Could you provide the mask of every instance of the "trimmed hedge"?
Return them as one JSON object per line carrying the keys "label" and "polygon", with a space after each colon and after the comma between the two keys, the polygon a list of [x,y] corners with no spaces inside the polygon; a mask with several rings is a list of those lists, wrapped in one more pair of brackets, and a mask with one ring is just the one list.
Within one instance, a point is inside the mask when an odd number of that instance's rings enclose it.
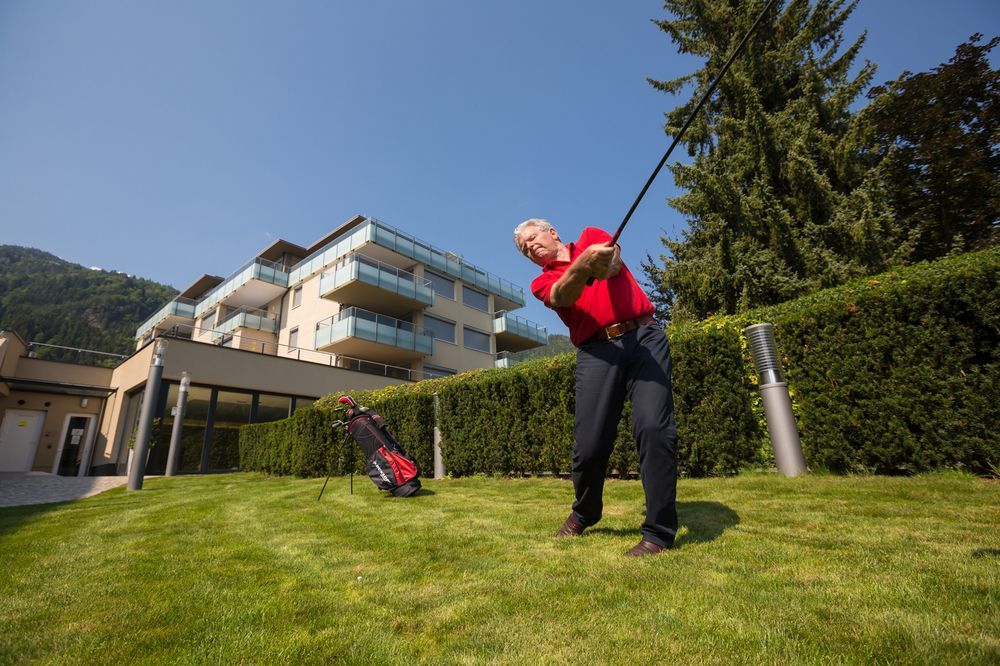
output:
{"label": "trimmed hedge", "polygon": [[[1000,442],[995,431],[1000,411],[997,371],[1000,354],[1000,249],[994,248],[861,280],[778,306],[667,329],[672,349],[674,394],[679,436],[678,464],[682,474],[700,476],[738,473],[740,468],[773,463],[751,357],[742,330],[751,323],[772,322],[809,465],[840,472],[908,473],[944,467],[960,467],[981,473],[1000,463]],[[434,392],[438,394],[443,461],[450,475],[568,473],[571,465],[575,358],[572,354],[521,363],[510,369],[491,369],[352,395],[385,416],[393,432],[428,473],[433,463]],[[241,430],[241,468],[271,473],[322,476],[334,455],[336,473],[346,473],[356,447],[345,450],[330,432],[338,392],[282,422],[244,426]],[[637,455],[630,435],[629,408],[627,403],[610,468],[622,476],[637,472]],[[355,469],[360,472],[364,462],[353,456]]]}
{"label": "trimmed hedge", "polygon": [[344,414],[333,410],[340,396],[350,394],[361,404],[373,409],[386,419],[393,434],[415,458],[423,470],[433,470],[433,432],[434,422],[432,381],[418,384],[392,387],[379,391],[344,392],[326,396],[312,407],[297,410],[292,417],[280,421],[242,426],[240,434],[240,467],[244,470],[260,471],[271,474],[310,477],[325,476],[334,458],[334,474],[347,474],[353,468],[355,472],[364,473],[364,461],[357,446],[352,442],[345,448],[343,430],[333,431],[333,423]]}
{"label": "trimmed hedge", "polygon": [[760,312],[759,319],[773,322],[794,399],[807,462],[836,471],[872,471],[882,473],[910,473],[945,467],[961,467],[981,474],[1000,462],[1000,388],[997,371],[1000,360],[1000,247],[868,278]]}

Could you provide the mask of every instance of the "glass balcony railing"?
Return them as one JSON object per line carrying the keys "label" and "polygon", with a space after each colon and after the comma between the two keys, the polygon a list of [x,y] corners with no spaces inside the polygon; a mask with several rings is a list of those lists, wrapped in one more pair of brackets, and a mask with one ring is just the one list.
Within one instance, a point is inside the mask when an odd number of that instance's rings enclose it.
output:
{"label": "glass balcony railing", "polygon": [[273,333],[277,333],[277,322],[275,317],[260,309],[243,306],[230,313],[219,322],[212,330],[213,341],[237,329],[244,328]]}
{"label": "glass balcony railing", "polygon": [[160,323],[170,317],[176,317],[193,320],[195,316],[195,312],[196,302],[190,299],[178,297],[167,304],[137,328],[135,337],[137,340],[142,338],[152,330]]}
{"label": "glass balcony railing", "polygon": [[357,338],[410,350],[425,354],[433,354],[433,337],[430,333],[416,330],[411,323],[359,308],[351,307],[317,324],[315,334],[315,349],[321,349],[346,338]]}
{"label": "glass balcony railing", "polygon": [[364,223],[351,229],[335,239],[294,266],[289,273],[290,284],[296,284],[334,264],[337,260],[367,243],[374,243],[463,281],[521,306],[526,303],[523,289],[495,275],[477,267],[452,254],[436,248],[397,229],[368,217]]}
{"label": "glass balcony railing", "polygon": [[288,288],[289,278],[282,264],[265,260],[260,258],[255,258],[236,271],[232,275],[211,291],[206,294],[198,303],[194,313],[196,317],[213,308],[238,289],[252,280],[258,280],[284,288]]}
{"label": "glass balcony railing", "polygon": [[502,351],[495,354],[494,368],[509,368],[518,362],[512,356],[511,352],[506,351]]}
{"label": "glass balcony railing", "polygon": [[496,334],[508,333],[529,339],[541,345],[547,344],[548,340],[547,328],[529,321],[523,318],[508,312],[497,312],[493,322],[493,332]]}
{"label": "glass balcony railing", "polygon": [[355,252],[342,260],[333,271],[322,272],[320,282],[320,295],[324,296],[353,281],[360,281],[431,306],[434,300],[434,293],[430,281],[418,277],[411,273]]}

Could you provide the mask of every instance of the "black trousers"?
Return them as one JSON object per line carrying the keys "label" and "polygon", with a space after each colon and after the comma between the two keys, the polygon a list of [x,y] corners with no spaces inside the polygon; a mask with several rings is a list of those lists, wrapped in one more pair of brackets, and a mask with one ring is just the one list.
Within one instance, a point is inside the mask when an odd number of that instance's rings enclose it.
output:
{"label": "black trousers", "polygon": [[677,530],[676,497],[677,464],[676,459],[677,438],[671,387],[671,361],[668,342],[664,332],[652,322],[613,340],[587,343],[578,348],[576,371],[576,401],[572,474],[576,499],[572,508],[577,519],[586,526],[594,525],[602,517],[604,481],[626,395],[632,400],[632,431],[638,451],[641,478],[646,498],[645,519],[641,529],[643,538],[663,546],[672,545]]}

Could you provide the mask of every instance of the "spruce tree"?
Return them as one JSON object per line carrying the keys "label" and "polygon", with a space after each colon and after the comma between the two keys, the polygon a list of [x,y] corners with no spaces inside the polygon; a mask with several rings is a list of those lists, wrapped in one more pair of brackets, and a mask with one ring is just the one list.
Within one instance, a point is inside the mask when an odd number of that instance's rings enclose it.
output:
{"label": "spruce tree", "polygon": [[[866,270],[854,253],[872,237],[879,238],[892,215],[876,191],[851,195],[864,176],[866,164],[858,159],[865,136],[849,107],[874,76],[875,66],[867,61],[853,78],[849,71],[864,42],[865,34],[842,50],[844,24],[858,0],[782,0],[771,11],[683,138],[692,162],[671,165],[676,183],[687,192],[669,201],[690,223],[682,239],[662,239],[669,254],[643,264],[662,315],[667,307],[675,320],[698,318],[714,313],[732,313],[759,305],[775,303],[839,283]],[[655,88],[677,94],[689,84],[697,84],[691,100],[666,114],[665,133],[674,136],[733,48],[765,5],[766,0],[665,0],[665,8],[673,17],[655,22],[677,45],[680,51],[703,57],[706,64],[693,74],[667,81],[649,80]]]}

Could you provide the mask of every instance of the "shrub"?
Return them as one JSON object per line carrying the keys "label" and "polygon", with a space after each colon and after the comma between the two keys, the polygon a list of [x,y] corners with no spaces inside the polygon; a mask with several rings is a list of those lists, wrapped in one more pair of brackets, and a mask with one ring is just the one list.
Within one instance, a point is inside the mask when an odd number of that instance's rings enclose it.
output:
{"label": "shrub", "polygon": [[[743,329],[754,322],[772,321],[808,464],[834,471],[912,472],[954,466],[981,472],[1000,464],[1000,441],[995,432],[1000,410],[997,370],[1000,357],[1000,249],[993,248],[868,278],[777,306],[667,329],[672,348],[674,401],[679,433],[678,464],[682,474],[701,476],[736,473],[742,467],[773,462],[755,376]],[[525,362],[508,369],[491,369],[352,395],[387,418],[392,431],[426,471],[433,464],[434,393],[438,395],[443,462],[451,475],[489,474],[568,473],[571,465],[575,357],[571,354]],[[336,472],[346,472],[352,454],[330,435],[338,392],[283,421],[241,428],[241,467],[278,474],[322,475],[334,455]],[[630,405],[626,404],[610,466],[621,476],[637,472],[637,455],[630,434]],[[361,471],[361,456],[354,456],[355,469]]]}

